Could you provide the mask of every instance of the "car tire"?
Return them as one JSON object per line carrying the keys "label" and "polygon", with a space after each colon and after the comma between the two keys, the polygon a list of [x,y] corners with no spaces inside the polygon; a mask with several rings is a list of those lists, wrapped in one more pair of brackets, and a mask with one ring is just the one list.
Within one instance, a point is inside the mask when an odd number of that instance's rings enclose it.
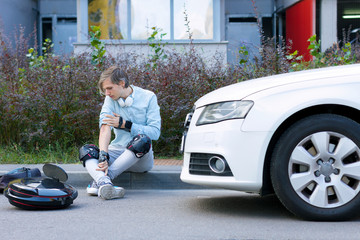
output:
{"label": "car tire", "polygon": [[330,221],[346,220],[357,216],[360,208],[360,124],[348,118],[339,115],[329,114],[319,114],[307,117],[298,121],[289,127],[281,136],[276,144],[272,155],[270,169],[271,179],[275,193],[279,199],[287,209],[299,217],[307,220]]}

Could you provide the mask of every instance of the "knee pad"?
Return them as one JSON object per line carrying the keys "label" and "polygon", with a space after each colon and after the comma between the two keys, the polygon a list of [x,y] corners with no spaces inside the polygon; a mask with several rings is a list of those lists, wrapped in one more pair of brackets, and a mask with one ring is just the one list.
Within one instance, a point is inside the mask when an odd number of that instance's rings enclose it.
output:
{"label": "knee pad", "polygon": [[147,136],[144,134],[137,134],[127,145],[127,149],[128,149],[133,152],[137,158],[141,158],[143,156],[147,153],[148,153],[151,147],[151,139]]}
{"label": "knee pad", "polygon": [[94,159],[92,158],[98,159],[99,157],[99,149],[96,145],[92,144],[87,144],[83,146],[79,149],[79,159],[82,163],[85,168],[85,161],[89,159]]}

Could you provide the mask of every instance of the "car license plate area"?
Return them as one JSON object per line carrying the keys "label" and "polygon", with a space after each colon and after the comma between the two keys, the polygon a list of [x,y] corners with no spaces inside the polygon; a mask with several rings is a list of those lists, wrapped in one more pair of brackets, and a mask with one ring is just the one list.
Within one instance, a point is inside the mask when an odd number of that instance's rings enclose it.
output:
{"label": "car license plate area", "polygon": [[184,132],[183,132],[181,144],[180,149],[180,153],[183,153],[184,151],[185,146],[185,142],[187,134],[190,124],[193,113],[188,113],[185,119],[184,124]]}

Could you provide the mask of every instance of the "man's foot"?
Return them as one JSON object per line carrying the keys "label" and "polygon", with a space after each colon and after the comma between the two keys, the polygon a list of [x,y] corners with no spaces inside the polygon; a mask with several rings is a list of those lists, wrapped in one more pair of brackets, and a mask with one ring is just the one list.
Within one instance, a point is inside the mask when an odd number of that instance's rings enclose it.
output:
{"label": "man's foot", "polygon": [[99,188],[96,182],[94,181],[92,181],[88,186],[86,190],[88,194],[94,196],[98,196],[98,192]]}
{"label": "man's foot", "polygon": [[[94,181],[93,181],[88,185],[86,190],[89,195],[94,196],[98,196],[99,191],[99,187],[97,183]],[[122,188],[123,190],[123,188],[117,186],[113,186],[114,188],[119,190],[119,192]]]}
{"label": "man's foot", "polygon": [[113,186],[113,185],[109,183],[105,183],[105,184],[100,185],[98,192],[98,196],[103,199],[108,200],[113,199],[120,198],[124,197],[125,193],[125,189],[121,188],[122,187]]}

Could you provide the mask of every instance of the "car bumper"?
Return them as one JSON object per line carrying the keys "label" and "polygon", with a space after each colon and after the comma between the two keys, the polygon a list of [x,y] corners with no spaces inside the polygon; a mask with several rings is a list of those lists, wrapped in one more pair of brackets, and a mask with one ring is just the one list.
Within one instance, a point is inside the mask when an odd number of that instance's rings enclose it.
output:
{"label": "car bumper", "polygon": [[[212,124],[196,126],[192,120],[189,131],[186,135],[184,151],[184,161],[182,171],[180,176],[181,180],[187,183],[207,186],[230,189],[249,192],[260,192],[262,185],[264,158],[266,150],[271,134],[270,132],[247,132],[241,131],[241,127],[244,121],[243,119],[234,119]],[[226,161],[232,173],[232,176],[201,175],[190,173],[190,160],[193,153],[200,154],[212,154],[222,156]]]}

